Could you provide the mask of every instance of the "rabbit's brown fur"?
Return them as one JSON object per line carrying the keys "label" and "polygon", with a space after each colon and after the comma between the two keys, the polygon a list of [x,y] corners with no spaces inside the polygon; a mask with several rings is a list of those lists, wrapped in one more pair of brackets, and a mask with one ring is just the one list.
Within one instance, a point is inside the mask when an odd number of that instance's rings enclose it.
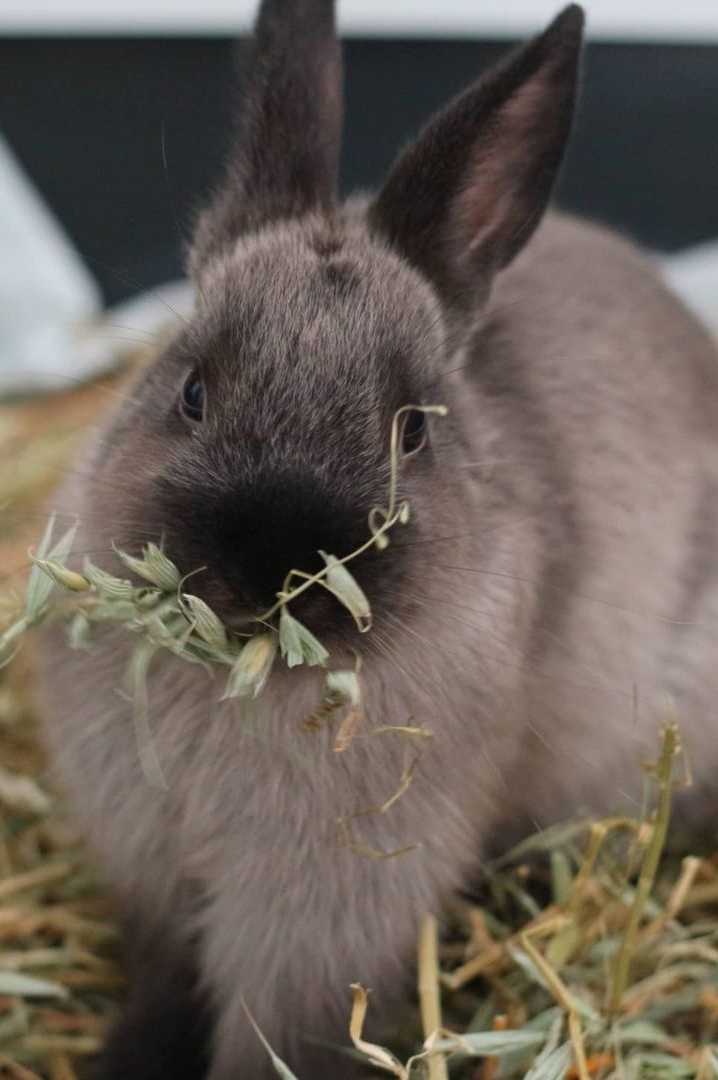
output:
{"label": "rabbit's brown fur", "polygon": [[[318,1042],[345,1044],[349,983],[369,984],[383,1009],[404,991],[421,912],[434,911],[475,875],[483,853],[506,837],[587,807],[609,810],[637,798],[638,761],[652,753],[669,694],[677,705],[696,775],[696,807],[707,807],[717,758],[712,728],[718,680],[712,651],[717,619],[718,371],[714,346],[641,255],[613,234],[545,211],[571,123],[582,26],[580,9],[569,7],[546,32],[446,108],[402,156],[377,199],[335,203],[341,105],[339,59],[329,0],[265,0],[249,70],[244,117],[224,186],[200,220],[191,259],[200,297],[194,318],[105,424],[55,502],[82,521],[77,546],[112,567],[111,542],[133,549],[160,536],[184,573],[205,566],[192,585],[224,618],[249,617],[268,605],[290,567],[315,567],[319,548],[345,554],[366,536],[368,509],[386,498],[389,429],[395,409],[409,402],[443,402],[450,416],[431,425],[429,446],[403,461],[400,485],[413,513],[387,550],[356,561],[356,574],[375,608],[375,629],[361,638],[331,597],[310,597],[295,610],[331,648],[336,667],[360,650],[367,725],[419,723],[433,730],[407,791],[386,814],[358,818],[351,827],[362,844],[386,851],[418,845],[394,860],[370,859],[350,848],[336,821],[389,798],[412,758],[414,745],[397,734],[358,739],[337,755],[331,727],[309,733],[301,727],[322,693],[317,669],[278,667],[255,706],[222,701],[219,680],[166,655],[149,678],[154,742],[169,788],[155,791],[143,778],[128,702],[119,693],[131,644],[122,634],[103,637],[91,654],[71,653],[57,634],[46,641],[44,675],[48,741],[87,832],[124,907],[137,953],[152,952],[135,981],[127,1016],[102,1058],[102,1077],[268,1078],[273,1071],[241,1008],[243,997],[271,1042],[303,1079],[349,1075],[354,1065]],[[204,384],[204,422],[183,419],[176,401],[195,367]]]}

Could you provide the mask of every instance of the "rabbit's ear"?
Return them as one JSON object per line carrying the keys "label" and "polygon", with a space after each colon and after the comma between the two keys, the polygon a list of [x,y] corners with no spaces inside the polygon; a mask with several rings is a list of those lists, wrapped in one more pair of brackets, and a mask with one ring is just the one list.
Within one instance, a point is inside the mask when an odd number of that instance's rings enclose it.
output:
{"label": "rabbit's ear", "polygon": [[492,274],[507,264],[526,243],[544,213],[562,159],[573,116],[583,28],[583,11],[575,4],[565,9],[544,33],[514,53],[435,116],[413,144],[401,154],[370,212],[370,224],[432,280],[448,303],[462,307],[475,302],[478,273],[487,286]]}
{"label": "rabbit's ear", "polygon": [[223,184],[215,198],[199,219],[190,256],[190,268],[196,272],[212,254],[233,242],[240,234],[276,220],[300,215],[314,209],[330,209],[336,198],[343,112],[342,57],[336,34],[333,0],[264,0],[245,57],[244,89],[237,133]]}

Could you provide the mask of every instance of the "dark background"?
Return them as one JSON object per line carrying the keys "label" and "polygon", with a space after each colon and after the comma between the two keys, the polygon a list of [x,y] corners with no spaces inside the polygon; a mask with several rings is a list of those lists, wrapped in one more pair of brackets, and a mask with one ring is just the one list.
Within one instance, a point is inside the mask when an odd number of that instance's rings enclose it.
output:
{"label": "dark background", "polygon": [[[111,302],[181,274],[181,249],[192,211],[217,175],[227,138],[237,51],[230,39],[5,39],[0,40],[0,129],[68,231]],[[587,50],[582,107],[559,193],[559,203],[625,229],[653,248],[672,250],[718,235],[718,46],[593,44]],[[343,173],[345,190],[377,184],[399,146],[435,108],[479,74],[508,45],[478,41],[352,40],[347,42],[347,122]]]}

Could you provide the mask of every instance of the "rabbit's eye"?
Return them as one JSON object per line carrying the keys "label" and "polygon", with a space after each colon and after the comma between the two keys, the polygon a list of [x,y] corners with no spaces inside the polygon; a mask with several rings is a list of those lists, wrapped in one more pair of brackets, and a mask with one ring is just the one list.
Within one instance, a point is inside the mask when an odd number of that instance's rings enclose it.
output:
{"label": "rabbit's eye", "polygon": [[184,384],[181,397],[181,408],[184,415],[191,420],[198,422],[203,419],[205,403],[205,393],[203,383],[196,372],[192,372]]}
{"label": "rabbit's eye", "polygon": [[427,427],[425,414],[420,410],[412,408],[406,415],[402,431],[402,449],[405,457],[416,453],[427,445]]}

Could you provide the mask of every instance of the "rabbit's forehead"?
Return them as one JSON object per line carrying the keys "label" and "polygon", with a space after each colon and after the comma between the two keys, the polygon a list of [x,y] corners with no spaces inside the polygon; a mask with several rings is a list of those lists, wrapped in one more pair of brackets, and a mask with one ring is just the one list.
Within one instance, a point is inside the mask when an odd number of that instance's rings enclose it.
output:
{"label": "rabbit's forehead", "polygon": [[341,234],[290,226],[264,232],[243,241],[227,254],[203,285],[217,327],[232,327],[235,339],[254,354],[293,351],[355,358],[357,353],[380,358],[387,354],[413,356],[429,342],[435,349],[440,332],[437,303],[430,288],[402,262],[379,246]]}

